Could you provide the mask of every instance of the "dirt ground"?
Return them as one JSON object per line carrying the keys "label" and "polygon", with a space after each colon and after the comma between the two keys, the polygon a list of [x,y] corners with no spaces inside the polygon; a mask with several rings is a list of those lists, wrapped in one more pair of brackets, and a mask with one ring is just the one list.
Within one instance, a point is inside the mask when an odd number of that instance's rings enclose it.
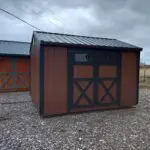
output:
{"label": "dirt ground", "polygon": [[142,89],[140,91],[140,97],[139,104],[135,108],[127,109],[114,110],[104,111],[100,111],[87,113],[68,115],[50,118],[40,118],[35,109],[32,103],[28,92],[16,93],[8,93],[0,94],[0,150],[63,150],[150,150],[150,90]]}

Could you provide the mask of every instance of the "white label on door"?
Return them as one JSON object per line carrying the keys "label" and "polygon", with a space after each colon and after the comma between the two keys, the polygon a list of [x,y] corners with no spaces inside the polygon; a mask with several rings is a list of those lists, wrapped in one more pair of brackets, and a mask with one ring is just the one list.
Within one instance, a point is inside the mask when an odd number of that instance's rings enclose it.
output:
{"label": "white label on door", "polygon": [[88,60],[88,54],[75,54],[75,61],[78,62],[87,62]]}

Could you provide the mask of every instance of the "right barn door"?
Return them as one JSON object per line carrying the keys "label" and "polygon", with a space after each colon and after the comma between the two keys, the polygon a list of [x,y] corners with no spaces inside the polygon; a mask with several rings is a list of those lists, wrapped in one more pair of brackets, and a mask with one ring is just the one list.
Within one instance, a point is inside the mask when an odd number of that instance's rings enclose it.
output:
{"label": "right barn door", "polygon": [[120,105],[120,97],[121,89],[120,91],[121,85],[120,86],[121,76],[121,54],[118,52],[114,52],[105,51],[101,52],[97,52],[94,57],[95,61],[94,65],[95,67],[95,93],[96,97],[95,101],[95,105],[104,106],[116,104]]}
{"label": "right barn door", "polygon": [[120,91],[121,85],[120,86],[121,76],[121,56],[120,52],[114,51],[113,52],[107,51],[79,51],[72,50],[74,51],[69,51],[69,55],[68,62],[69,66],[68,83],[68,111],[74,111],[78,109],[84,110],[84,108],[89,109],[100,106],[117,105],[121,104],[120,103],[120,97],[121,89]]}

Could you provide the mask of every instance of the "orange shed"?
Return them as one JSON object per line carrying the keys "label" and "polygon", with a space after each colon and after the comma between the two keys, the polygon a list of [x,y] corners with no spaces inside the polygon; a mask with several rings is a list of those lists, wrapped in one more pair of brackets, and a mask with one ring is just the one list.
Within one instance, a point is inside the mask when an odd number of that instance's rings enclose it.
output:
{"label": "orange shed", "polygon": [[142,48],[114,39],[103,38],[72,35],[64,34],[40,32],[34,32],[33,34],[31,48],[31,94],[33,102],[42,116],[49,115],[67,114],[67,113],[106,109],[115,108],[130,107],[136,105],[138,102],[138,93],[139,89],[138,85],[139,81],[139,70],[140,52]]}
{"label": "orange shed", "polygon": [[29,77],[30,59],[29,55],[30,43],[25,42],[9,41],[0,40],[0,92],[5,92],[20,91],[29,90]]}

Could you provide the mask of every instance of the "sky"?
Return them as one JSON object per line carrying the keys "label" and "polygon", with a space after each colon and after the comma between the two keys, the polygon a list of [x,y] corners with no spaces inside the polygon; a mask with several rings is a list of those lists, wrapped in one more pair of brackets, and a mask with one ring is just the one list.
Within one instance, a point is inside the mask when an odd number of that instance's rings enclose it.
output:
{"label": "sky", "polygon": [[[50,32],[66,33],[73,34],[91,36],[96,36],[110,38],[115,38],[129,43],[143,48],[141,55],[141,60],[142,62],[150,64],[150,0],[40,0],[0,0],[0,8],[4,9],[23,19],[27,21],[31,24],[43,31]],[[31,42],[32,33],[36,30],[22,22],[11,16],[1,11],[0,12],[0,40],[9,40],[24,41]]]}

